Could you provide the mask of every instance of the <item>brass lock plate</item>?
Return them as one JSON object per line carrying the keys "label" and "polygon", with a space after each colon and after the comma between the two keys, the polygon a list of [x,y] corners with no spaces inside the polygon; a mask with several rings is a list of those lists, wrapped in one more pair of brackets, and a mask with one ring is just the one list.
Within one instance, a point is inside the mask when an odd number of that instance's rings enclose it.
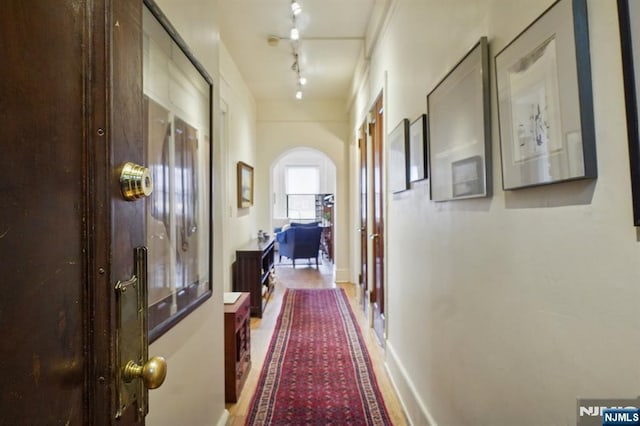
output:
{"label": "brass lock plate", "polygon": [[139,247],[134,249],[134,274],[129,280],[116,282],[114,289],[116,293],[117,311],[117,347],[118,371],[121,373],[117,375],[118,405],[115,417],[119,418],[128,409],[136,409],[138,419],[144,418],[148,411],[148,390],[141,379],[127,380],[124,374],[125,368],[130,361],[140,364],[145,362],[148,357],[147,320],[147,278],[146,274],[147,252],[147,247]]}

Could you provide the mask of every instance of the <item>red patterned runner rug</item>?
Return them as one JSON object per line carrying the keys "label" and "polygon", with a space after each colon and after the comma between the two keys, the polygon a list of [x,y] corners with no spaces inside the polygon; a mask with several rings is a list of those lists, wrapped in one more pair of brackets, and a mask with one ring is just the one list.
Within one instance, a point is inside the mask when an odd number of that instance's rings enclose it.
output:
{"label": "red patterned runner rug", "polygon": [[392,425],[371,365],[371,361],[359,328],[343,289],[288,289],[284,296],[282,306],[251,405],[246,425]]}

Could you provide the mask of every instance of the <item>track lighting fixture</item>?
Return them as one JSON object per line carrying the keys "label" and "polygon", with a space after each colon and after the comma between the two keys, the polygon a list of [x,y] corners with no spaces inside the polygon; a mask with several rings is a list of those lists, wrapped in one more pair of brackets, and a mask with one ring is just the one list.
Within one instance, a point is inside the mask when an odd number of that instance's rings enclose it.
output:
{"label": "track lighting fixture", "polygon": [[292,12],[294,15],[298,15],[302,10],[301,6],[299,2],[295,0],[292,0],[291,4],[291,8]]}
{"label": "track lighting fixture", "polygon": [[[292,25],[289,38],[291,46],[293,59],[291,69],[296,75],[296,85],[297,89],[295,95],[296,99],[302,99],[302,86],[306,85],[307,79],[301,75],[299,57],[300,34],[296,24],[296,17],[302,10],[301,6],[298,0],[291,0],[291,15]],[[269,35],[266,42],[273,47],[277,46],[280,40],[287,39],[284,37],[280,37],[276,35]]]}
{"label": "track lighting fixture", "polygon": [[302,99],[302,86],[306,84],[306,78],[301,76],[298,48],[299,50],[299,41],[300,35],[296,23],[296,17],[302,10],[300,3],[296,0],[291,0],[291,13],[292,27],[290,33],[291,44],[294,61],[292,65],[292,70],[296,73],[297,79],[297,89],[295,95],[296,99]]}
{"label": "track lighting fixture", "polygon": [[300,71],[298,55],[296,47],[294,45],[293,50],[294,61],[292,65],[292,70],[296,73],[297,77],[297,90],[295,95],[297,99],[302,99],[302,86],[306,84],[306,78],[301,76]]}
{"label": "track lighting fixture", "polygon": [[299,32],[297,28],[295,27],[293,27],[290,32],[290,39],[293,40],[298,40],[299,38]]}

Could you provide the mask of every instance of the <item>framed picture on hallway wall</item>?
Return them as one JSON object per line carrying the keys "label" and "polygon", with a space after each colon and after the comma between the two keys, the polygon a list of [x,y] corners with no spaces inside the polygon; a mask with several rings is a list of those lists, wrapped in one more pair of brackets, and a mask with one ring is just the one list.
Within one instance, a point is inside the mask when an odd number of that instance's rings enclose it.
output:
{"label": "framed picture on hallway wall", "polygon": [[145,163],[148,167],[154,187],[145,204],[145,244],[147,248],[147,289],[149,341],[154,341],[189,314],[212,295],[212,266],[210,261],[213,236],[211,195],[212,167],[213,161],[211,145],[213,84],[211,78],[193,55],[155,3],[145,0],[142,17],[143,40],[143,134]]}
{"label": "framed picture on hallway wall", "polygon": [[640,96],[640,5],[638,1],[624,0],[618,0],[618,6],[623,66],[627,122],[627,127],[630,161],[631,182],[633,209],[634,226],[640,226],[640,111],[638,103]]}
{"label": "framed picture on hallway wall", "polygon": [[586,0],[561,0],[556,2],[495,56],[503,188],[507,190],[585,178],[597,177],[588,30]]}
{"label": "framed picture on hallway wall", "polygon": [[[491,190],[491,171],[490,144],[491,138],[488,40],[483,36],[476,44],[427,96],[427,111],[429,119],[428,132],[428,153],[431,200],[442,201],[490,196]],[[466,177],[474,181],[467,184],[462,180]]]}
{"label": "framed picture on hallway wall", "polygon": [[410,124],[409,139],[409,181],[413,182],[429,178],[428,177],[427,162],[427,148],[426,144],[427,128],[427,116],[422,114]]}
{"label": "framed picture on hallway wall", "polygon": [[387,153],[388,159],[388,184],[389,192],[396,193],[404,191],[408,189],[408,171],[407,166],[408,160],[407,156],[409,144],[409,119],[403,119],[392,131],[388,137]]}
{"label": "framed picture on hallway wall", "polygon": [[253,167],[241,161],[237,162],[237,186],[238,208],[246,208],[253,205],[254,184]]}

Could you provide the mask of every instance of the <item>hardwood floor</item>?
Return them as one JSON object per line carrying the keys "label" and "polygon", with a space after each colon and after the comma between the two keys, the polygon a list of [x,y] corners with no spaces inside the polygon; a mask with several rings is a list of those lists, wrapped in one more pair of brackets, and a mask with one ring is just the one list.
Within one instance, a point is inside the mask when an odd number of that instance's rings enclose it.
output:
{"label": "hardwood floor", "polygon": [[[282,303],[282,297],[286,288],[336,288],[331,271],[332,266],[324,259],[319,269],[302,261],[297,262],[295,270],[290,264],[281,264],[276,266],[277,282],[273,293],[266,307],[262,318],[251,318],[251,342],[252,366],[243,390],[237,403],[225,405],[230,415],[227,425],[232,426],[244,425],[249,409],[249,405],[255,391],[260,373]],[[370,355],[379,386],[384,398],[387,409],[394,425],[402,426],[407,424],[403,411],[384,367],[384,352],[377,342],[374,332],[369,326],[361,308],[357,304],[355,298],[355,286],[350,284],[342,285],[349,299],[353,310],[357,318]]]}

